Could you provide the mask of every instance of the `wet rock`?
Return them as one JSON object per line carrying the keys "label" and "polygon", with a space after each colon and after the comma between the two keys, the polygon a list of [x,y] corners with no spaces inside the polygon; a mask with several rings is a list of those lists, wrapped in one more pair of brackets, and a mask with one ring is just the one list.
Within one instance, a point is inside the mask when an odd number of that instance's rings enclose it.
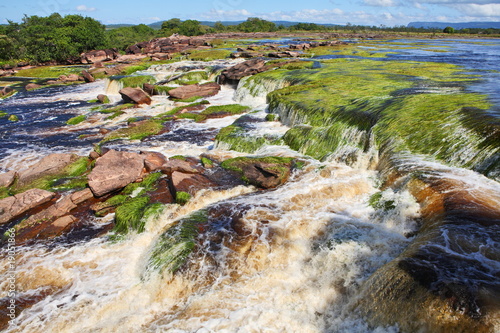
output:
{"label": "wet rock", "polygon": [[84,70],[83,69],[82,73],[81,73],[86,83],[96,82],[95,81],[95,77],[94,79],[93,75],[88,72]]}
{"label": "wet rock", "polygon": [[0,187],[8,187],[12,185],[14,181],[17,176],[17,172],[13,171],[11,171],[4,173],[0,174]]}
{"label": "wet rock", "polygon": [[204,189],[208,189],[212,188],[217,185],[206,177],[200,174],[190,174],[177,171],[173,171],[171,178],[172,185],[175,193],[181,192],[185,192],[191,195],[195,195],[199,191]]}
{"label": "wet rock", "polygon": [[281,52],[273,52],[268,54],[269,57],[281,58],[298,57],[300,56],[300,53],[296,52],[288,51],[285,51]]}
{"label": "wet rock", "polygon": [[239,80],[244,77],[256,74],[267,70],[266,63],[263,59],[252,59],[229,68],[223,71],[219,77],[219,81],[221,84],[234,82]]}
{"label": "wet rock", "polygon": [[107,95],[101,94],[100,93],[97,97],[97,99],[100,103],[105,104],[111,103],[110,102],[110,101]]}
{"label": "wet rock", "polygon": [[142,156],[143,154],[145,159],[144,161],[144,165],[146,169],[147,172],[153,172],[161,169],[163,165],[167,162],[167,158],[162,154],[157,152],[141,152]]}
{"label": "wet rock", "polygon": [[151,84],[147,83],[146,82],[143,86],[143,90],[149,95],[151,96],[156,95],[158,95],[158,92],[155,86]]}
{"label": "wet rock", "polygon": [[32,189],[25,192],[9,197],[0,200],[0,224],[6,223],[13,219],[18,217],[29,210],[39,206],[50,201],[55,195],[54,193],[43,190],[37,189]]}
{"label": "wet rock", "polygon": [[45,227],[43,229],[37,236],[37,238],[42,239],[48,239],[56,237],[61,235],[69,230],[73,224],[74,224],[79,220],[75,216],[71,215],[67,215],[59,218],[49,224]]}
{"label": "wet rock", "polygon": [[150,105],[152,101],[150,96],[140,88],[127,87],[122,89],[119,92],[125,102],[128,103],[133,102],[137,104],[146,104]]}
{"label": "wet rock", "polygon": [[86,189],[72,193],[70,199],[71,197],[71,201],[76,205],[77,205],[86,201],[93,198],[93,194],[91,190],[88,188],[86,188]]}
{"label": "wet rock", "polygon": [[220,91],[220,85],[214,82],[209,82],[201,85],[197,84],[189,85],[176,88],[169,91],[168,94],[172,97],[178,99],[186,99],[194,97],[207,97],[215,95]]}
{"label": "wet rock", "polygon": [[8,86],[4,87],[0,92],[0,96],[4,96],[14,91],[14,89],[12,87]]}
{"label": "wet rock", "polygon": [[16,185],[17,188],[21,188],[40,178],[60,174],[64,168],[76,161],[79,157],[74,154],[58,154],[54,153],[44,157],[44,158],[26,170],[19,172],[19,176],[18,181]]}
{"label": "wet rock", "polygon": [[96,160],[96,166],[88,176],[89,186],[96,197],[98,197],[124,187],[140,178],[144,167],[144,156],[134,153],[111,150]]}
{"label": "wet rock", "polygon": [[173,158],[175,159],[170,159],[165,163],[161,166],[162,173],[171,174],[176,171],[184,173],[195,174],[200,173],[202,168],[193,163],[190,162],[186,160],[179,159]]}
{"label": "wet rock", "polygon": [[264,189],[274,188],[286,182],[290,176],[293,163],[293,159],[289,158],[273,157],[255,158],[241,157],[224,161],[224,162],[220,165],[226,169],[238,172],[248,183]]}
{"label": "wet rock", "polygon": [[41,88],[43,86],[34,83],[30,83],[25,86],[25,89],[29,91]]}

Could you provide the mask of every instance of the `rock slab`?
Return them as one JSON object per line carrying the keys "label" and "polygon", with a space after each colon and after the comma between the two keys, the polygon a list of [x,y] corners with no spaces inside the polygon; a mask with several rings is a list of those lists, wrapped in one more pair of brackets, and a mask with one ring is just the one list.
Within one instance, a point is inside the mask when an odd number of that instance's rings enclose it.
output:
{"label": "rock slab", "polygon": [[98,197],[124,187],[140,178],[144,167],[144,156],[136,153],[118,151],[114,150],[110,150],[96,161],[96,165],[92,171],[88,176],[89,186],[96,197]]}
{"label": "rock slab", "polygon": [[50,201],[55,195],[54,193],[47,191],[39,189],[32,189],[25,192],[9,197],[0,200],[0,224],[3,224],[21,215],[31,209],[41,205]]}
{"label": "rock slab", "polygon": [[186,99],[194,97],[207,97],[212,96],[218,93],[221,89],[220,85],[214,82],[202,84],[201,85],[197,84],[189,85],[176,88],[172,89],[168,93],[172,98],[181,99]]}
{"label": "rock slab", "polygon": [[150,105],[152,101],[151,97],[143,90],[140,88],[127,87],[122,89],[119,92],[125,102],[133,102],[137,104],[145,104]]}

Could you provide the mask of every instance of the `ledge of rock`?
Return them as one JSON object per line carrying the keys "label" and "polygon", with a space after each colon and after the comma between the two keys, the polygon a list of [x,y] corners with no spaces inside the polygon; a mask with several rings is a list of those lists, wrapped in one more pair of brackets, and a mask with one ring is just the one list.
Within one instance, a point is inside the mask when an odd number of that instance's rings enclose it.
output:
{"label": "ledge of rock", "polygon": [[78,159],[78,156],[74,154],[50,154],[43,158],[33,166],[23,171],[19,172],[18,182],[16,186],[20,188],[27,185],[33,181],[42,177],[56,175],[61,173],[63,169]]}
{"label": "ledge of rock", "polygon": [[9,197],[0,200],[0,224],[6,223],[15,218],[18,217],[29,210],[36,207],[48,202],[56,195],[51,192],[39,189],[32,189],[25,192]]}
{"label": "ledge of rock", "polygon": [[111,150],[101,157],[97,159],[95,167],[88,176],[89,186],[96,197],[98,197],[124,187],[140,178],[144,167],[144,156],[136,153]]}
{"label": "ledge of rock", "polygon": [[127,87],[122,89],[119,92],[125,102],[133,102],[137,104],[146,104],[150,105],[152,101],[151,97],[143,90],[140,88]]}
{"label": "ledge of rock", "polygon": [[248,76],[263,72],[269,69],[266,65],[265,61],[261,59],[251,59],[239,64],[238,64],[223,71],[219,77],[219,81],[221,84],[235,82],[246,76]]}

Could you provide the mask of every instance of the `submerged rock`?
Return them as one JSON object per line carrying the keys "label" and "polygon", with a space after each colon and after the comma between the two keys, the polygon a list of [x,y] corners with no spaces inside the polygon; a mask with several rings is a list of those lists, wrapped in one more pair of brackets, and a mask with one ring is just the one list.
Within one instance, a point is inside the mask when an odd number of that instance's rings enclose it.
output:
{"label": "submerged rock", "polygon": [[286,182],[290,176],[293,163],[293,159],[289,158],[277,157],[272,156],[268,157],[259,158],[247,157],[240,157],[224,161],[221,166],[226,169],[238,172],[246,182],[261,188],[267,189],[276,187]]}
{"label": "submerged rock", "polygon": [[122,89],[119,92],[125,102],[128,103],[133,102],[137,104],[145,104],[150,105],[152,101],[150,96],[143,90],[140,88],[127,87]]}
{"label": "submerged rock", "polygon": [[116,190],[124,187],[140,178],[144,167],[144,157],[139,154],[135,153],[111,150],[96,160],[96,166],[88,176],[89,186],[96,197],[99,197]]}
{"label": "submerged rock", "polygon": [[50,201],[55,195],[55,193],[39,189],[32,189],[25,192],[9,197],[0,200],[0,224],[8,222],[15,218],[32,209]]}

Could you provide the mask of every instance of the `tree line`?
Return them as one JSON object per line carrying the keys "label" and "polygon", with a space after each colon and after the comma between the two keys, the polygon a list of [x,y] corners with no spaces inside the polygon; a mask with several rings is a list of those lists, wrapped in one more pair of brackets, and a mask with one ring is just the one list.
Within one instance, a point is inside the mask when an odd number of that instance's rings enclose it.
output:
{"label": "tree line", "polygon": [[[367,26],[347,24],[343,26],[322,25],[313,23],[299,23],[288,27],[258,18],[249,18],[245,21],[236,25],[225,25],[217,21],[213,27],[207,26],[196,20],[182,20],[174,18],[163,22],[159,31],[144,24],[108,29],[98,21],[92,18],[79,15],[73,15],[61,16],[58,12],[46,17],[32,16],[25,16],[20,23],[9,21],[7,25],[0,25],[0,61],[28,61],[35,64],[70,61],[79,58],[80,54],[93,49],[114,48],[123,51],[130,45],[157,37],[169,36],[175,33],[188,36],[195,36],[210,33],[233,32],[272,32],[279,31],[292,32],[296,31],[317,32],[328,32],[345,31],[354,33],[382,31],[416,33],[435,33],[444,31],[438,29],[418,28],[402,26],[388,27],[382,25],[378,26]],[[444,32],[450,33],[483,34],[500,34],[500,29],[470,29],[454,30],[448,27]]]}

